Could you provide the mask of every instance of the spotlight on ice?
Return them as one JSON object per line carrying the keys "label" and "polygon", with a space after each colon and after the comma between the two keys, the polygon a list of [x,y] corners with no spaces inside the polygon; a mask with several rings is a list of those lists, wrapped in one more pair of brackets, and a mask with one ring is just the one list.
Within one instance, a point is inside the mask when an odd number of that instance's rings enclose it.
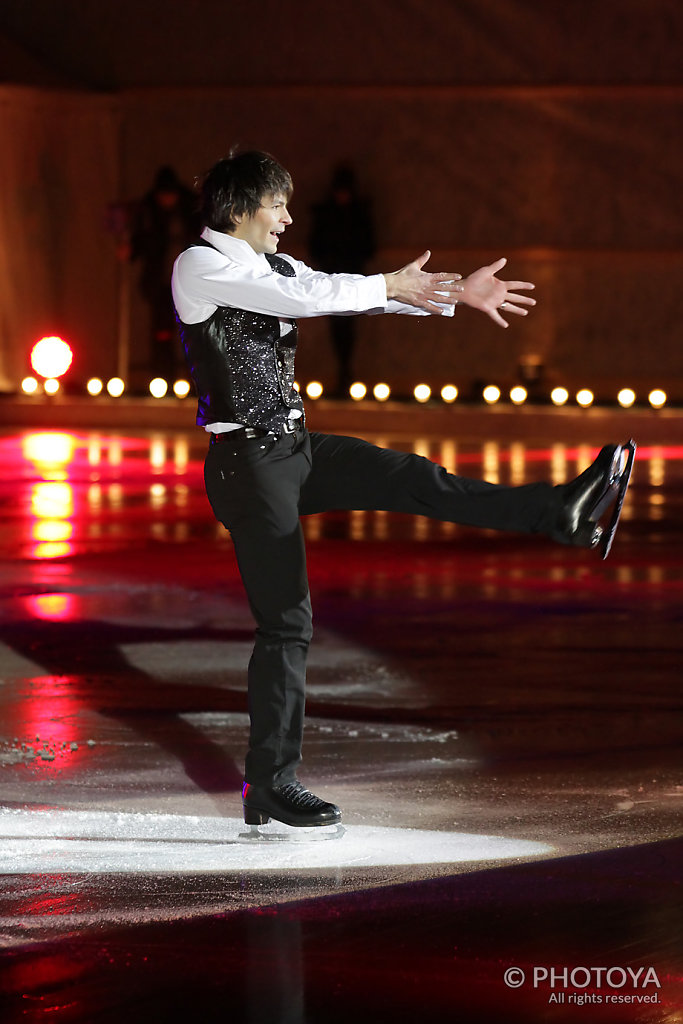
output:
{"label": "spotlight on ice", "polygon": [[431,396],[431,389],[428,384],[421,383],[416,386],[413,393],[416,400],[421,403],[425,403],[428,402]]}

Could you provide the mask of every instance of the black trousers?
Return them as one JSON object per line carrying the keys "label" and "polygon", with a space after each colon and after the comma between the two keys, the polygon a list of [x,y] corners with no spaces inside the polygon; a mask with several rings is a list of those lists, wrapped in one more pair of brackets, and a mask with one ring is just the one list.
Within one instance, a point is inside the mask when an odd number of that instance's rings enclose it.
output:
{"label": "black trousers", "polygon": [[560,500],[556,489],[544,482],[511,488],[449,474],[444,468],[420,456],[379,448],[360,439],[302,431],[277,437],[226,439],[209,447],[205,463],[206,490],[216,518],[230,531],[240,572],[256,624],[255,643],[248,670],[250,735],[244,780],[257,786],[293,781],[301,756],[304,716],[306,657],[312,634],[312,617],[300,516],[334,509],[383,510],[421,515],[439,520],[501,530],[548,533],[556,521]]}

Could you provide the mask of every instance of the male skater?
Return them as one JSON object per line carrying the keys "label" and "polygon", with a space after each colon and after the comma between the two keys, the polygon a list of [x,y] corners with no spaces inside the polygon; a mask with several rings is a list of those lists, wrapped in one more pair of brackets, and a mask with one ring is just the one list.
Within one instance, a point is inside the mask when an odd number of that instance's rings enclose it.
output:
{"label": "male skater", "polygon": [[544,534],[562,543],[593,547],[600,541],[599,515],[625,491],[622,445],[607,445],[590,468],[569,484],[556,487],[543,483],[506,487],[455,476],[423,457],[379,448],[361,440],[306,431],[302,399],[293,387],[298,318],[371,312],[453,315],[455,303],[464,303],[489,315],[499,326],[508,327],[500,312],[525,315],[535,301],[524,293],[535,287],[529,282],[498,280],[504,258],[462,280],[457,273],[425,273],[429,251],[395,273],[368,275],[318,273],[291,257],[276,255],[281,234],[292,221],[286,206],[292,194],[292,177],[271,156],[260,152],[243,152],[220,161],[208,172],[201,190],[202,238],[177,258],[172,277],[173,294],[189,367],[198,395],[197,422],[212,436],[204,465],[207,495],[217,518],[230,531],[240,571],[257,628],[248,673],[250,732],[243,791],[244,822],[254,825],[274,819],[295,826],[323,826],[340,821],[340,809],[310,793],[296,778],[303,736],[306,656],[312,634],[310,602],[300,516],[332,509],[384,509],[481,527]]}

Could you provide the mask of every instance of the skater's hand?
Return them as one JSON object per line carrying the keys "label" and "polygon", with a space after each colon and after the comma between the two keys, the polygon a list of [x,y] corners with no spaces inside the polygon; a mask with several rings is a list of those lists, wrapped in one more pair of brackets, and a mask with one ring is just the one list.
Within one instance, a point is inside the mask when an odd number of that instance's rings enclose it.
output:
{"label": "skater's hand", "polygon": [[533,306],[537,303],[529,296],[517,294],[520,290],[532,290],[535,286],[531,282],[515,281],[501,281],[495,276],[506,264],[507,260],[502,258],[492,264],[481,268],[464,279],[459,301],[485,313],[499,325],[506,328],[510,325],[500,314],[501,306],[505,313],[512,313],[525,317],[529,311],[524,306]]}
{"label": "skater's hand", "polygon": [[443,305],[453,305],[462,298],[462,286],[455,283],[461,280],[461,275],[447,272],[435,273],[424,272],[422,268],[432,254],[428,250],[419,257],[398,271],[384,275],[387,289],[387,297],[422,309],[433,314],[444,314]]}

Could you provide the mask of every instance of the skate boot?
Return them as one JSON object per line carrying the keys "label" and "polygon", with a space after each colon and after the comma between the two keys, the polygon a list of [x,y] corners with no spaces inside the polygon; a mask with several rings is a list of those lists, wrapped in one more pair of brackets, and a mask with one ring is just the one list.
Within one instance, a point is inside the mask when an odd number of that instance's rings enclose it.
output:
{"label": "skate boot", "polygon": [[[607,557],[617,528],[634,461],[636,446],[632,439],[624,445],[611,444],[603,447],[592,465],[573,481],[560,487],[561,505],[556,526],[550,535],[558,542],[570,545],[599,549],[603,559]],[[611,517],[606,525],[600,525],[600,519],[612,505]]]}
{"label": "skate boot", "polygon": [[336,805],[326,802],[311,793],[299,782],[295,781],[269,787],[244,784],[242,794],[244,814],[244,820],[247,825],[266,825],[271,818],[288,825],[298,827],[311,827],[333,825],[341,821],[341,812]]}

